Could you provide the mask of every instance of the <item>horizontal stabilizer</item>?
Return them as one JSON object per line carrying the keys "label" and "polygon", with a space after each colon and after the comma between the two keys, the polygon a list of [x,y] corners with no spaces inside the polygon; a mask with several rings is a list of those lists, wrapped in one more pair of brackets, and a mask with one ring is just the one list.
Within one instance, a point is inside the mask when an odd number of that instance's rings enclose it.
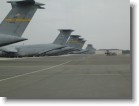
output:
{"label": "horizontal stabilizer", "polygon": [[11,3],[13,5],[11,6],[16,5],[24,6],[27,5],[33,5],[38,6],[39,9],[43,9],[45,8],[40,6],[46,5],[41,3],[36,2],[33,0],[23,0],[21,1],[7,1],[7,3]]}
{"label": "horizontal stabilizer", "polygon": [[0,39],[1,37],[0,42],[0,47],[11,44],[16,43],[18,42],[28,40],[26,38],[22,38],[17,36],[6,35],[0,34]]}
{"label": "horizontal stabilizer", "polygon": [[1,51],[9,53],[17,53],[18,52],[16,48],[11,46],[4,46],[6,47],[1,47],[0,50]]}

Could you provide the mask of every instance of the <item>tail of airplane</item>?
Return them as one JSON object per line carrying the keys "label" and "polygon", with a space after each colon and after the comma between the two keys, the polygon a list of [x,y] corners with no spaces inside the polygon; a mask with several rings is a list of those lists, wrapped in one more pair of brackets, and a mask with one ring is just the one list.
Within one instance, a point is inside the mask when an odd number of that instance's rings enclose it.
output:
{"label": "tail of airplane", "polygon": [[93,49],[93,45],[92,44],[88,44],[86,48],[88,50],[92,50]]}
{"label": "tail of airplane", "polygon": [[83,39],[81,48],[83,48],[83,47],[86,42],[86,40],[84,40]]}
{"label": "tail of airplane", "polygon": [[92,54],[95,53],[96,49],[94,48],[92,44],[88,44],[86,48],[86,52],[87,51],[86,53],[88,53]]}
{"label": "tail of airplane", "polygon": [[0,25],[0,34],[12,35],[14,36],[21,37],[26,28],[31,20],[33,16],[38,8],[41,9],[43,9],[43,7],[40,7],[45,4],[38,3],[33,0],[24,0],[22,1],[8,1],[8,3],[11,3],[12,7],[11,11],[9,13]]}
{"label": "tail of airplane", "polygon": [[58,36],[53,43],[55,44],[64,45],[65,45],[69,37],[74,30],[68,29],[59,29],[60,32]]}
{"label": "tail of airplane", "polygon": [[80,38],[78,39],[79,43],[79,49],[83,49],[81,48],[84,46],[85,42],[87,41],[82,38]]}
{"label": "tail of airplane", "polygon": [[78,40],[80,36],[81,35],[71,35],[69,39],[66,44],[67,45],[71,47],[78,48],[78,44],[79,44]]}

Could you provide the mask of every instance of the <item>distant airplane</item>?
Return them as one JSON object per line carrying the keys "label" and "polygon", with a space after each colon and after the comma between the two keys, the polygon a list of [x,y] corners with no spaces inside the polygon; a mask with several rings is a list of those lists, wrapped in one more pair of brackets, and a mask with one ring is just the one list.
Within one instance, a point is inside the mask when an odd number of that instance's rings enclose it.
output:
{"label": "distant airplane", "polygon": [[76,47],[80,50],[82,50],[83,47],[86,41],[87,40],[82,39],[84,38],[79,38],[78,40],[79,44],[78,42],[78,47]]}
{"label": "distant airplane", "polygon": [[80,44],[79,40],[81,36],[79,35],[71,35],[70,38],[66,44],[67,45],[70,47],[76,48],[76,49],[80,50],[79,46]]}
{"label": "distant airplane", "polygon": [[75,49],[71,49],[68,53],[72,54],[73,53],[81,51],[84,44],[85,44],[86,40],[82,39],[84,38],[79,38],[82,36],[78,35],[72,35],[68,42],[67,41],[67,45],[74,48]]}
{"label": "distant airplane", "polygon": [[8,3],[11,3],[12,7],[11,11],[9,13],[6,17],[2,22],[0,25],[0,47],[11,44],[26,40],[28,39],[24,38],[21,37],[26,28],[31,20],[37,9],[45,9],[42,7],[41,6],[45,4],[38,3],[33,0],[23,0],[21,1],[8,1]]}
{"label": "distant airplane", "polygon": [[[78,42],[76,44],[75,42],[72,48],[74,49],[70,49],[66,52],[64,53],[67,54],[76,54],[81,51],[82,51],[82,47],[83,47],[86,41],[87,40],[82,39],[84,38],[80,38],[76,41]],[[72,43],[72,42],[71,41],[71,43]]]}
{"label": "distant airplane", "polygon": [[84,44],[82,44],[86,42],[83,42],[83,38],[78,38],[81,36],[77,35],[71,35],[69,39],[66,44],[66,47],[56,50],[51,51],[46,53],[46,55],[52,56],[57,55],[61,55],[70,53],[74,51],[80,51],[82,48]]}
{"label": "distant airplane", "polygon": [[59,30],[60,32],[58,36],[54,41],[53,43],[47,44],[39,44],[29,45],[25,45],[17,47],[13,47],[13,48],[8,46],[6,47],[0,48],[0,51],[3,51],[3,54],[7,56],[11,55],[12,56],[17,56],[21,57],[28,56],[42,56],[46,55],[46,53],[54,50],[58,50],[62,48],[66,47],[66,42],[68,39],[70,35],[73,31],[74,30],[68,29],[61,29]]}
{"label": "distant airplane", "polygon": [[82,54],[94,54],[96,50],[93,46],[92,44],[88,44],[86,48],[79,52]]}

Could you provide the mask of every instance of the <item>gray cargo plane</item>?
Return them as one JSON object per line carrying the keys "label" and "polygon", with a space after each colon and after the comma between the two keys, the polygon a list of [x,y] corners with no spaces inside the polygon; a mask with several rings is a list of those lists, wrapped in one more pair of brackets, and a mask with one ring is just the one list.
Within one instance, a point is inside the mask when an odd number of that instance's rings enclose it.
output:
{"label": "gray cargo plane", "polygon": [[93,46],[92,44],[88,44],[86,48],[87,52],[86,53],[90,54],[94,54],[96,50]]}
{"label": "gray cargo plane", "polygon": [[86,41],[87,40],[82,39],[84,38],[80,38],[78,39],[80,43],[78,45],[79,50],[73,51],[69,53],[71,54],[79,54],[85,49],[82,49]]}
{"label": "gray cargo plane", "polygon": [[69,39],[66,44],[66,47],[62,48],[58,50],[54,50],[46,53],[46,55],[52,56],[56,55],[60,55],[67,54],[74,51],[80,51],[82,48],[85,42],[86,41],[82,39],[84,38],[78,38],[81,36],[77,35],[71,35]]}
{"label": "gray cargo plane", "polygon": [[24,57],[25,56],[44,56],[46,53],[51,51],[60,49],[66,47],[66,45],[65,45],[67,40],[68,40],[69,37],[71,33],[72,32],[74,31],[70,29],[61,29],[59,30],[60,32],[58,36],[54,41],[53,43],[47,44],[41,44],[29,45],[25,45],[17,47],[15,47],[9,51],[9,49],[7,49],[12,47],[7,47],[9,46],[0,49],[2,52],[3,50],[4,55],[9,56],[9,55],[14,56]]}
{"label": "gray cargo plane", "polygon": [[77,47],[75,48],[79,48],[77,49],[82,50],[82,48],[84,45],[86,41],[87,40],[85,40],[82,38],[78,38],[77,43],[76,42]]}
{"label": "gray cargo plane", "polygon": [[11,44],[26,40],[28,39],[25,38],[21,38],[22,35],[32,18],[35,13],[37,9],[45,9],[42,7],[41,6],[45,4],[38,3],[33,0],[23,0],[21,1],[8,1],[8,3],[11,3],[12,7],[11,11],[10,11],[6,17],[2,22],[0,25],[0,47]]}
{"label": "gray cargo plane", "polygon": [[86,48],[80,51],[76,52],[76,54],[94,54],[96,50],[93,46],[92,44],[88,44]]}
{"label": "gray cargo plane", "polygon": [[78,48],[79,44],[78,39],[82,36],[78,35],[71,35],[69,40],[68,41],[66,45],[68,45],[70,47]]}

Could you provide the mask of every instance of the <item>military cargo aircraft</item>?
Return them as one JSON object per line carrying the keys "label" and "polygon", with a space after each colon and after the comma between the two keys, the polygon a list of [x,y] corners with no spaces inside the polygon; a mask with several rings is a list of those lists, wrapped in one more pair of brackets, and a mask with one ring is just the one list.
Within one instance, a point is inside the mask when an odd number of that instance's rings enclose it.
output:
{"label": "military cargo aircraft", "polygon": [[46,55],[52,56],[57,55],[62,55],[70,53],[74,51],[80,51],[82,48],[84,44],[82,44],[86,42],[82,42],[83,38],[78,38],[81,36],[79,35],[71,35],[69,39],[66,44],[66,47],[62,48],[58,50],[54,50],[46,53]]}
{"label": "military cargo aircraft", "polygon": [[93,46],[92,44],[88,44],[86,48],[81,50],[82,51],[76,51],[72,53],[74,54],[94,54],[96,50]]}
{"label": "military cargo aircraft", "polygon": [[45,9],[42,7],[41,6],[45,4],[38,3],[33,0],[23,0],[21,1],[8,1],[8,3],[11,3],[12,7],[11,11],[8,14],[5,18],[0,25],[0,47],[11,44],[26,40],[28,39],[24,38],[21,37],[26,28],[31,20],[37,9]]}
{"label": "military cargo aircraft", "polygon": [[4,55],[9,56],[10,54],[10,58],[12,55],[12,57],[14,56],[19,57],[32,56],[30,57],[35,56],[43,56],[47,54],[47,52],[53,51],[54,50],[58,50],[62,48],[66,47],[66,42],[68,39],[70,35],[73,31],[74,30],[68,29],[59,29],[60,32],[58,36],[54,41],[53,43],[47,44],[39,44],[29,45],[25,45],[17,47],[15,47],[11,49],[11,47],[4,47],[2,48],[1,46],[0,51],[3,51],[3,55],[6,56]]}

